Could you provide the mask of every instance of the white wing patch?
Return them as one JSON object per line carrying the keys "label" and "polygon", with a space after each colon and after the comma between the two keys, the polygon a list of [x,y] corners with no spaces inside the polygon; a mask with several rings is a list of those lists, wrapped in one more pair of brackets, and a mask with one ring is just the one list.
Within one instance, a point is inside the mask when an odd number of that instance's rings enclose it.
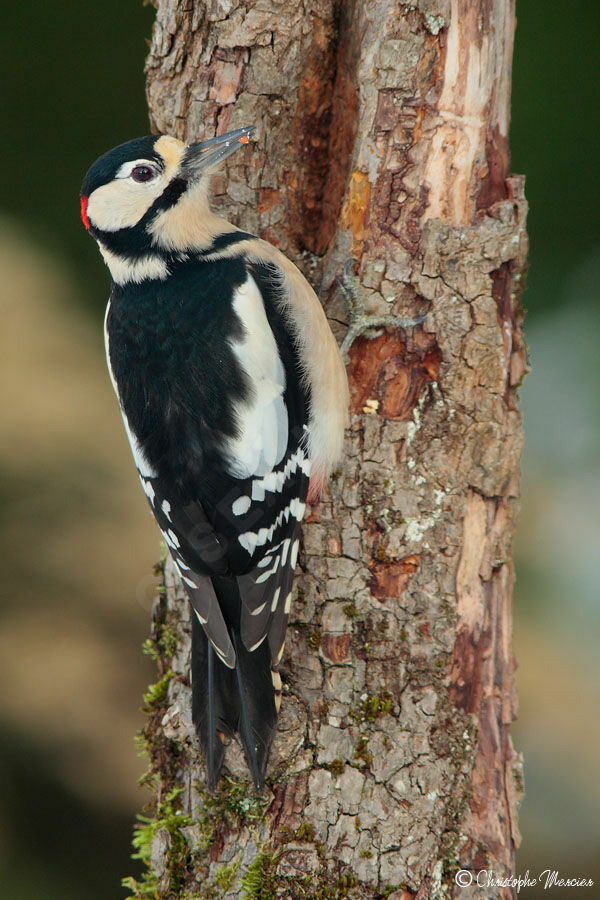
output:
{"label": "white wing patch", "polygon": [[[257,546],[261,547],[269,543],[273,537],[276,529],[282,525],[284,521],[289,523],[290,515],[299,522],[303,521],[306,505],[297,498],[293,498],[288,505],[288,506],[281,510],[269,528],[263,527],[258,530],[258,532],[246,531],[238,536],[238,541],[251,556],[255,551]],[[297,541],[292,549],[291,557],[293,560],[293,565],[295,565],[295,555],[298,549]]]}
{"label": "white wing patch", "polygon": [[291,455],[283,469],[278,471],[270,471],[261,478],[253,480],[252,485],[252,500],[256,500],[260,501],[264,500],[265,491],[269,491],[273,493],[277,493],[282,491],[287,480],[299,467],[308,477],[310,474],[310,461],[303,451],[302,447],[299,447],[294,454]]}
{"label": "white wing patch", "polygon": [[232,348],[240,365],[249,378],[252,388],[251,397],[235,406],[235,414],[240,436],[227,442],[227,450],[230,457],[229,471],[236,479],[267,475],[282,459],[286,451],[288,438],[288,416],[283,397],[286,384],[284,370],[273,333],[268,322],[261,293],[254,279],[249,274],[246,282],[237,288],[232,307],[242,323],[245,332],[241,341],[232,342]]}
{"label": "white wing patch", "polygon": [[[290,456],[283,469],[267,473],[264,477],[253,479],[251,501],[261,501],[265,500],[265,492],[281,493],[290,477],[296,473],[299,468],[306,476],[310,476],[310,461],[305,454],[301,446]],[[293,498],[286,508],[281,510],[269,529],[263,528],[256,532],[248,531],[241,533],[238,537],[238,541],[250,555],[254,554],[257,546],[262,546],[271,539],[275,531],[284,521],[288,522],[291,516],[302,522],[306,506],[297,498]],[[234,501],[232,506],[234,514],[246,513],[250,507],[249,498],[244,497]],[[285,564],[290,541],[286,540],[283,549],[282,565]],[[263,559],[258,565],[268,565]]]}
{"label": "white wing patch", "polygon": [[244,515],[250,509],[251,503],[251,498],[247,496],[239,496],[232,504],[232,510],[235,516],[239,516]]}
{"label": "white wing patch", "polygon": [[251,556],[255,552],[258,535],[253,532],[245,532],[237,538],[240,544]]}

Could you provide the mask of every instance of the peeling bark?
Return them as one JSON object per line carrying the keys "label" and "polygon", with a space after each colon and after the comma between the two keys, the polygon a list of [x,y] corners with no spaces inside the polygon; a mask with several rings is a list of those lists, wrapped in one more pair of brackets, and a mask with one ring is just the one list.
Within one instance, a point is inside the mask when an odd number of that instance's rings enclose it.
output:
{"label": "peeling bark", "polygon": [[[152,127],[187,140],[257,122],[259,144],[233,156],[226,175],[215,177],[216,205],[232,220],[284,249],[319,288],[335,331],[345,314],[334,282],[350,254],[359,259],[359,274],[371,313],[426,314],[425,326],[410,333],[391,329],[373,340],[359,339],[349,352],[352,413],[344,463],[307,521],[284,662],[284,697],[264,802],[252,798],[241,753],[233,742],[227,750],[228,779],[212,800],[203,790],[203,769],[190,718],[188,610],[171,565],[166,568],[167,589],[155,611],[154,637],[166,691],[153,702],[146,736],[157,788],[150,869],[159,897],[384,897],[399,899],[480,896],[481,888],[454,885],[456,869],[491,870],[500,877],[513,871],[521,774],[508,732],[516,711],[511,641],[512,535],[517,507],[521,429],[515,393],[527,366],[518,301],[527,250],[523,179],[509,176],[508,127],[514,7],[508,0],[352,0],[306,0],[301,4],[259,0],[159,0],[147,71]],[[165,797],[175,786],[183,789],[170,803],[179,804],[182,827],[168,817]],[[509,889],[487,888],[486,898],[510,898]]]}

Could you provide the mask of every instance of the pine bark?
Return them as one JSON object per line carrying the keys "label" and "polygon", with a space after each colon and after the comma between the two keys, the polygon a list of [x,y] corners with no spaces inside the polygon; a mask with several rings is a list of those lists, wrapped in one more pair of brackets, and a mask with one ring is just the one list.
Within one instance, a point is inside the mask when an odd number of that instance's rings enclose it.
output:
{"label": "pine bark", "polygon": [[226,173],[215,177],[215,206],[238,225],[276,244],[296,262],[315,286],[341,339],[345,311],[335,279],[352,256],[371,312],[426,317],[423,326],[409,333],[394,328],[352,346],[348,367],[353,407],[344,460],[325,497],[307,519],[284,662],[285,690],[265,798],[255,798],[237,745],[228,747],[227,776],[215,798],[203,792],[203,762],[190,720],[188,605],[171,566],[166,565],[166,589],[156,604],[153,637],[162,679],[150,698],[146,736],[156,792],[152,818],[138,842],[149,864],[150,895],[132,884],[134,895],[167,898],[361,898],[512,897],[509,888],[455,885],[456,870],[491,870],[499,879],[513,872],[522,771],[508,732],[516,711],[511,641],[512,537],[518,500],[521,427],[515,392],[527,366],[518,300],[526,258],[524,179],[509,176],[508,130],[514,7],[512,0],[302,0],[159,0],[147,69],[152,128],[190,141],[256,122],[259,142],[232,156]]}

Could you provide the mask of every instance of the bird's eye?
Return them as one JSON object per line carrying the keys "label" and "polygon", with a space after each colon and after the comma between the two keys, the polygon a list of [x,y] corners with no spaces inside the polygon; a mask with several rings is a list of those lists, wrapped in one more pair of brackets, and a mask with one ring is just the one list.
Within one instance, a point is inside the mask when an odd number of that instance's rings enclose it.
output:
{"label": "bird's eye", "polygon": [[143,165],[139,165],[134,167],[131,173],[133,180],[137,182],[146,182],[154,177],[154,173],[152,169],[148,166]]}

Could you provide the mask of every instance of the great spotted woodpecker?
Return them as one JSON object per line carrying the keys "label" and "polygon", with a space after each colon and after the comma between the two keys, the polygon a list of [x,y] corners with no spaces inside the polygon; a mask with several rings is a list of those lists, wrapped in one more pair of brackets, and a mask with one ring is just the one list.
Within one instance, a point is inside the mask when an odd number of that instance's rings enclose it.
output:
{"label": "great spotted woodpecker", "polygon": [[277,248],[239,229],[211,211],[208,198],[209,179],[216,166],[249,140],[255,130],[250,126],[189,146],[172,137],[155,135],[129,141],[101,156],[88,171],[81,189],[81,216],[111,272],[112,286],[104,325],[108,365],[138,472],[153,513],[183,581],[192,606],[192,717],[205,753],[209,788],[215,788],[223,762],[225,738],[238,734],[257,790],[262,787],[281,695],[280,664],[291,600],[291,589],[307,495],[315,500],[341,454],[348,404],[347,380],[340,353],[317,297],[298,269]]}

